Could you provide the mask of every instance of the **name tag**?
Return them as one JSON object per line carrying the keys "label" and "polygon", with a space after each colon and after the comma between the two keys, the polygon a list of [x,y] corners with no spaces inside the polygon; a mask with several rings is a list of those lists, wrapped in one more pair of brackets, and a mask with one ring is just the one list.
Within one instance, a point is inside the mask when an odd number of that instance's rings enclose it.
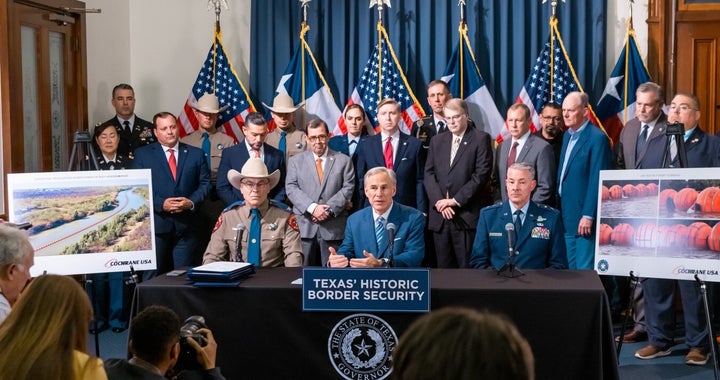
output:
{"label": "name tag", "polygon": [[501,232],[489,232],[489,236],[492,237],[502,237],[503,235],[503,233]]}
{"label": "name tag", "polygon": [[430,311],[430,286],[428,269],[362,269],[346,268],[342,269],[334,268],[303,268],[303,311],[337,311],[412,312],[424,313]]}

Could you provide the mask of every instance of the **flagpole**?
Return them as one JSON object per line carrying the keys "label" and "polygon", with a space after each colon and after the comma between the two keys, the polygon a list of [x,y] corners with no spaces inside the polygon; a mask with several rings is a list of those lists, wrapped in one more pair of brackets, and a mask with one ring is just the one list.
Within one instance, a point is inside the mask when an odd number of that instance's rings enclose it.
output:
{"label": "flagpole", "polygon": [[221,34],[220,13],[221,15],[221,3],[225,3],[224,4],[227,10],[228,7],[225,0],[209,0],[208,4],[208,8],[213,5],[216,18],[214,31],[213,50],[213,88],[213,93],[216,93],[216,79],[217,51],[218,39],[220,38]]}
{"label": "flagpole", "polygon": [[390,0],[370,0],[369,8],[372,8],[373,6],[377,6],[378,14],[377,30],[378,34],[377,51],[378,49],[378,103],[383,99],[382,91],[382,38],[384,29],[382,21],[382,12],[385,4],[389,8],[391,8]]}
{"label": "flagpole", "polygon": [[464,50],[463,45],[465,41],[467,34],[466,17],[465,19],[466,4],[465,0],[459,0],[458,5],[460,9],[459,36],[459,72],[460,78],[459,85],[459,97],[464,100],[464,78],[465,74],[464,69],[465,69],[464,62]]}
{"label": "flagpole", "polygon": [[632,28],[632,16],[629,17],[627,26],[625,42],[625,65],[623,82],[624,86],[623,107],[623,125],[627,123],[628,119],[628,101],[629,71],[630,35]]}
{"label": "flagpole", "polygon": [[307,9],[309,5],[310,0],[300,0],[303,13],[303,19],[301,23],[300,37],[301,49],[302,53],[301,58],[301,96],[303,104],[302,108],[301,117],[301,124],[304,128],[306,120],[306,108],[305,104],[306,98],[306,73],[305,52],[305,48],[307,44],[305,40],[305,36],[307,32],[310,28],[307,22]]}

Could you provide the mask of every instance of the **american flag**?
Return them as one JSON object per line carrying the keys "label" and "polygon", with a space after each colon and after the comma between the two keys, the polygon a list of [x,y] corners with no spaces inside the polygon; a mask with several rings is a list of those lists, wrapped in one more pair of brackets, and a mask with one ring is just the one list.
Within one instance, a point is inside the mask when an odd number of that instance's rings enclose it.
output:
{"label": "american flag", "polygon": [[639,85],[652,80],[642,60],[632,27],[628,27],[625,44],[601,98],[597,106],[597,115],[606,128],[611,139],[616,142],[625,123],[634,117],[636,105],[636,90]]}
{"label": "american flag", "polygon": [[[379,26],[382,36],[380,46],[382,61],[378,60],[378,46],[375,47],[368,61],[360,75],[359,80],[347,104],[361,104],[367,112],[374,127],[378,127],[376,107],[380,100],[386,98],[392,98],[400,103],[402,111],[402,118],[399,124],[400,130],[408,135],[414,121],[424,117],[425,113],[409,86],[406,78],[397,60],[384,28]],[[341,117],[338,123],[343,134],[347,130]]]}
{"label": "american flag", "polygon": [[[551,102],[561,104],[568,93],[575,91],[583,91],[566,51],[557,27],[557,19],[553,17],[550,22],[551,31],[549,39],[538,56],[524,85],[517,98],[515,103],[524,103],[530,108],[531,118],[531,131],[535,132],[541,127],[539,114],[546,103]],[[602,127],[589,105],[591,123]],[[509,137],[509,133],[505,127],[497,138],[499,142]]]}
{"label": "american flag", "polygon": [[219,101],[221,107],[228,104],[231,106],[220,114],[217,123],[218,128],[237,141],[242,140],[242,129],[246,115],[256,110],[238,76],[226,54],[221,38],[221,33],[216,32],[214,43],[211,47],[206,59],[197,77],[183,109],[178,116],[178,124],[181,137],[189,134],[198,129],[198,123],[191,106],[205,93],[215,93]]}

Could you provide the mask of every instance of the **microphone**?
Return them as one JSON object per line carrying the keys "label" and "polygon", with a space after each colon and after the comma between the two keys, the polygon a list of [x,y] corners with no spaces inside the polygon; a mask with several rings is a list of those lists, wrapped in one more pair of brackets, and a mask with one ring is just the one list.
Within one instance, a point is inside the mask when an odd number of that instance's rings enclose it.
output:
{"label": "microphone", "polygon": [[393,252],[394,244],[396,229],[396,225],[393,223],[387,223],[386,228],[388,234],[389,242],[389,248],[388,267],[392,267],[393,265],[393,260],[394,256]]}
{"label": "microphone", "polygon": [[246,228],[246,226],[242,223],[238,223],[235,229],[236,231],[235,247],[236,251],[236,261],[239,262],[243,262],[241,252],[241,245],[242,237],[243,233]]}
{"label": "microphone", "polygon": [[514,241],[514,231],[515,229],[513,223],[508,223],[505,225],[505,229],[507,233],[509,258],[513,257],[514,251],[513,245]]}

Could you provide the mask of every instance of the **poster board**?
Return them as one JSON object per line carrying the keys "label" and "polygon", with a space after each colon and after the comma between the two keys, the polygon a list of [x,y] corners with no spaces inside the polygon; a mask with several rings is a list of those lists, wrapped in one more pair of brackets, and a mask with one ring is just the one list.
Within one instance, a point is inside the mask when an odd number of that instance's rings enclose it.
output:
{"label": "poster board", "polygon": [[34,226],[28,230],[30,241],[35,250],[35,263],[30,273],[35,276],[45,272],[59,274],[78,274],[129,271],[131,264],[135,270],[147,270],[156,269],[151,173],[149,169],[136,170],[118,170],[8,174],[8,216],[11,221],[17,223],[29,222]]}
{"label": "poster board", "polygon": [[596,241],[595,268],[600,274],[628,276],[630,271],[640,278],[659,278],[693,280],[696,274],[704,281],[720,282],[720,168],[696,168],[692,169],[615,170],[600,172],[600,187],[598,191],[598,222],[596,226]]}

